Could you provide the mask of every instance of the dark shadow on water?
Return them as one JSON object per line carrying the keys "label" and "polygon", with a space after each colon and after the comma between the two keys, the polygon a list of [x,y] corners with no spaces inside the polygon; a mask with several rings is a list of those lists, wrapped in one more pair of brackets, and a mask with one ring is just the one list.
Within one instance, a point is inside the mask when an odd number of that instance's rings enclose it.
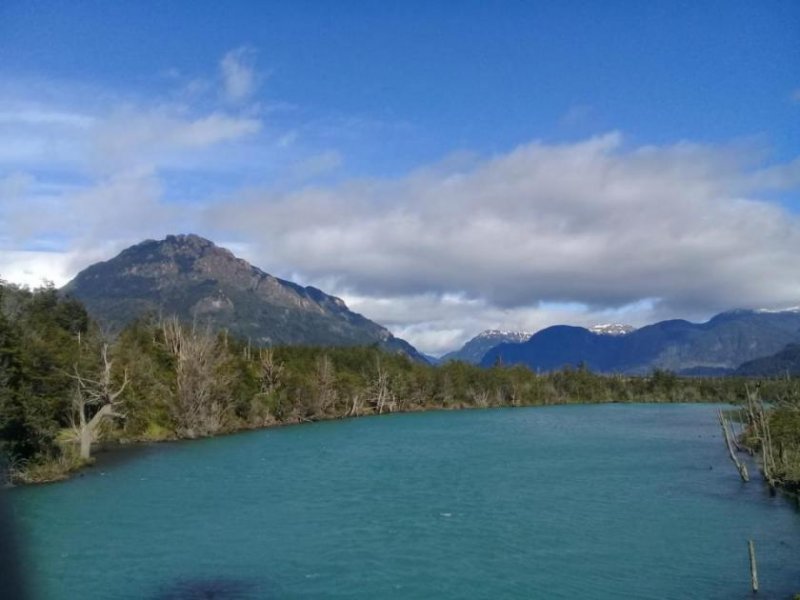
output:
{"label": "dark shadow on water", "polygon": [[249,581],[220,577],[202,578],[178,580],[167,585],[153,596],[151,600],[235,600],[266,599],[278,597],[273,593],[269,592],[261,586]]}
{"label": "dark shadow on water", "polygon": [[7,490],[0,488],[0,597],[7,600],[24,600],[30,597],[25,590],[22,572],[22,562],[20,558],[18,540],[6,498]]}
{"label": "dark shadow on water", "polygon": [[101,444],[93,449],[93,457],[96,461],[88,468],[98,470],[105,470],[140,458],[149,454],[162,451],[178,443],[173,441],[167,441],[163,442],[143,442],[124,444],[113,443]]}

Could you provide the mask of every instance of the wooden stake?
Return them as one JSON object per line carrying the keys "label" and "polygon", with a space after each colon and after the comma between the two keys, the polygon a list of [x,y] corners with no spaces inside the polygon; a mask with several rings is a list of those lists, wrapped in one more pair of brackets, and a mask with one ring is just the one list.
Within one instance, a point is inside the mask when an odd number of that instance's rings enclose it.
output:
{"label": "wooden stake", "polygon": [[748,540],[748,544],[750,565],[751,582],[752,588],[753,593],[757,593],[759,588],[757,570],[756,558],[755,554],[754,541],[752,540]]}

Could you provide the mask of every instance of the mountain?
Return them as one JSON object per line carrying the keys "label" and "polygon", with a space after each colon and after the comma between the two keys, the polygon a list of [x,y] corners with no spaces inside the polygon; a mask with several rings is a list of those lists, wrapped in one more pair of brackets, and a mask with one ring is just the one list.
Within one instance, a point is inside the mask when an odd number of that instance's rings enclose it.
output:
{"label": "mountain", "polygon": [[682,320],[668,320],[644,327],[623,335],[602,335],[581,327],[555,326],[539,331],[523,344],[502,344],[490,350],[481,361],[482,366],[490,366],[500,359],[505,364],[524,364],[535,370],[550,371],[569,365],[584,364],[593,371],[638,374],[647,373],[657,368],[695,375],[724,373],[747,361],[777,352],[788,344],[800,342],[800,311],[790,310],[778,312],[751,310],[734,310],[717,315],[707,322],[697,324]]}
{"label": "mountain", "polygon": [[422,353],[422,355],[427,362],[431,365],[436,365],[440,364],[441,360],[440,358],[435,356],[424,353]]}
{"label": "mountain", "polygon": [[735,375],[761,377],[784,376],[788,375],[795,376],[800,375],[800,344],[790,344],[780,351],[773,355],[755,359],[744,363],[737,368],[734,373]]}
{"label": "mountain", "polygon": [[479,364],[487,351],[501,343],[518,343],[526,340],[532,335],[526,332],[502,331],[498,330],[486,330],[464,344],[459,350],[448,353],[444,355],[440,358],[440,362],[456,361],[457,360],[475,364]]}
{"label": "mountain", "polygon": [[393,336],[387,329],[348,309],[342,300],[313,287],[305,287],[271,276],[208,240],[196,235],[171,235],[160,241],[148,240],[127,249],[111,260],[95,264],[82,271],[63,288],[63,292],[82,301],[95,319],[115,330],[146,313],[173,314],[184,320],[198,320],[260,344],[321,345],[378,345],[387,350],[405,353],[416,360],[425,361],[410,344]]}

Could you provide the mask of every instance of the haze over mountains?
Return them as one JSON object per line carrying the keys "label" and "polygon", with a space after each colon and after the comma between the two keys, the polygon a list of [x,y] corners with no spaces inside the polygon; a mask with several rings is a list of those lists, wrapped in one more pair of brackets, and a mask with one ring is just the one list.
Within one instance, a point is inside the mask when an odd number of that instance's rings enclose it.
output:
{"label": "haze over mountains", "polygon": [[306,287],[271,276],[208,240],[196,235],[171,235],[160,241],[148,240],[126,249],[113,259],[95,264],[82,271],[63,288],[63,292],[82,301],[94,318],[112,329],[119,329],[129,322],[145,314],[175,315],[186,321],[196,320],[262,345],[377,345],[389,351],[402,352],[417,360],[425,360],[410,344],[392,335],[387,329],[350,310],[342,300],[313,287]]}

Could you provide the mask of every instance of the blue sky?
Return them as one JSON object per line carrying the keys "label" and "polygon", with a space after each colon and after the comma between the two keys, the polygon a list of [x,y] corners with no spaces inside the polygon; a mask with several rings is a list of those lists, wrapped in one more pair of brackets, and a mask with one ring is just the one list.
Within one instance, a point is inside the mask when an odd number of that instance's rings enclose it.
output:
{"label": "blue sky", "polygon": [[[0,277],[32,283],[45,276],[60,283],[87,264],[140,239],[191,229],[228,245],[268,271],[324,287],[429,351],[443,351],[486,326],[536,328],[559,321],[627,320],[636,323],[677,314],[698,318],[740,302],[772,306],[800,300],[800,282],[789,266],[796,251],[800,141],[800,6],[798,2],[197,2],[45,2],[6,0],[0,7],[0,231]],[[753,281],[768,276],[781,281],[768,293],[756,290]],[[630,233],[646,227],[657,230],[641,239]],[[633,254],[649,258],[630,265]]]}
{"label": "blue sky", "polygon": [[172,69],[192,78],[202,76],[225,52],[245,45],[254,49],[263,72],[262,98],[291,105],[308,117],[354,117],[409,126],[409,136],[398,135],[399,151],[375,162],[359,156],[358,169],[396,172],[437,158],[459,147],[481,152],[499,152],[531,139],[569,139],[616,128],[647,144],[686,139],[724,142],[738,137],[765,136],[776,156],[795,157],[799,130],[795,93],[800,67],[800,7],[797,2],[421,2],[381,3],[355,2],[203,2],[189,3],[26,2],[4,1],[0,50],[4,77],[40,77],[82,82],[140,95],[163,93],[165,74]]}

